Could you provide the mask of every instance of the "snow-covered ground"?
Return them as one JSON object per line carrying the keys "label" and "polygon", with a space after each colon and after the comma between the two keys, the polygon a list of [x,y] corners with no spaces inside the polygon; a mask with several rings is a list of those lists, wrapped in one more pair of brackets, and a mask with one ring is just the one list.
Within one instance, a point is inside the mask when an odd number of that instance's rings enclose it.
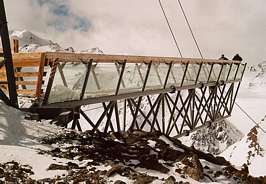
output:
{"label": "snow-covered ground", "polygon": [[44,122],[44,123],[25,120],[23,113],[11,107],[6,106],[3,102],[0,101],[0,159],[0,163],[2,163],[14,160],[23,164],[28,164],[32,166],[35,173],[35,178],[51,177],[57,174],[64,174],[61,172],[56,173],[46,170],[48,165],[55,162],[52,157],[43,156],[38,154],[38,149],[49,149],[37,142],[37,138],[54,133],[55,133],[59,130],[58,127],[52,126]]}
{"label": "snow-covered ground", "polygon": [[[50,156],[37,154],[39,149],[48,149],[51,147],[42,145],[37,140],[38,138],[49,134],[57,133],[59,128],[49,124],[48,122],[35,122],[24,119],[24,114],[12,108],[7,106],[0,102],[0,163],[14,160],[24,164],[28,164],[32,166],[35,174],[33,178],[43,178],[63,174],[63,171],[47,171],[48,166],[52,163],[66,163],[68,160],[55,158]],[[235,129],[230,128],[225,130],[231,132],[230,135],[234,142],[239,141],[226,149],[228,145],[225,141],[220,146],[225,150],[221,155],[228,159],[231,163],[239,167],[247,163],[251,174],[255,176],[259,176],[266,175],[266,168],[263,163],[266,163],[266,133],[259,128],[253,129],[255,125],[236,105],[235,107],[232,116],[228,119]],[[262,129],[266,130],[265,120],[266,112],[266,81],[265,66],[262,62],[260,66],[256,67],[257,71],[251,72],[247,70],[236,102],[258,123]],[[11,36],[20,40],[20,49],[22,52],[35,51],[65,51],[74,52],[73,48],[64,49],[57,44],[51,41],[40,38],[33,34],[27,31],[11,31]],[[98,48],[83,50],[79,52],[103,53]],[[195,181],[188,180],[190,183]],[[158,175],[157,172],[152,174]]]}

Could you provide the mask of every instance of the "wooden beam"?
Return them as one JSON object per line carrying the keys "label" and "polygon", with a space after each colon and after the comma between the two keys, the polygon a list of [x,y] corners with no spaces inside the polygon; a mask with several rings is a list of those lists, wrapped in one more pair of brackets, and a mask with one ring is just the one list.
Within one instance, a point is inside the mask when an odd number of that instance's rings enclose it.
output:
{"label": "wooden beam", "polygon": [[36,60],[25,60],[21,62],[22,61],[19,61],[15,60],[13,65],[14,65],[15,68],[21,67],[19,68],[28,67],[38,67],[40,65],[40,61]]}
{"label": "wooden beam", "polygon": [[18,53],[13,53],[12,56],[14,59],[23,58],[21,59],[25,58],[23,59],[27,58],[25,59],[32,58],[41,58],[41,56],[43,52],[22,52]]}
{"label": "wooden beam", "polygon": [[13,53],[19,53],[19,40],[15,39],[12,39],[12,49]]}
{"label": "wooden beam", "polygon": [[17,90],[17,93],[21,95],[31,96],[35,97],[35,90],[19,89],[21,90]]}
{"label": "wooden beam", "polygon": [[21,77],[37,77],[39,73],[37,72],[17,72],[15,73],[15,77],[18,77],[16,78]]}
{"label": "wooden beam", "polygon": [[[15,39],[12,39],[11,44],[11,49],[12,53],[19,53],[19,40]],[[0,53],[3,53],[3,48],[0,48]]]}
{"label": "wooden beam", "polygon": [[173,62],[173,64],[184,64],[188,63],[193,64],[213,64],[211,63],[218,64],[225,64],[223,63],[229,64],[234,63],[239,64],[240,62],[239,61],[223,60],[208,59],[190,58],[165,57],[142,56],[118,55],[114,55],[94,54],[72,53],[54,52],[47,52],[46,54],[45,52],[45,57],[50,60],[57,60],[65,62],[78,62],[85,61],[89,62],[92,58],[94,62],[101,63],[109,63],[122,62],[127,61],[127,63],[149,63],[153,60],[153,63],[169,63]]}
{"label": "wooden beam", "polygon": [[[39,73],[37,72],[16,72],[15,75],[16,78],[21,77],[37,77]],[[0,70],[0,79],[2,77],[6,77],[6,73],[5,72],[1,72]]]}
{"label": "wooden beam", "polygon": [[40,97],[42,93],[42,86],[43,82],[44,70],[45,60],[45,56],[43,53],[41,56],[41,60],[39,66],[38,77],[36,89],[36,97]]}
{"label": "wooden beam", "polygon": [[37,81],[16,81],[16,85],[37,85]]}
{"label": "wooden beam", "polygon": [[27,61],[36,62],[41,61],[42,54],[44,54],[46,60],[53,60],[51,61],[58,59],[59,61],[66,62],[80,62],[82,61],[89,62],[92,58],[94,62],[101,63],[109,63],[122,62],[126,61],[129,63],[148,63],[152,61],[155,63],[169,63],[173,62],[173,64],[184,64],[188,63],[193,64],[213,64],[211,63],[218,64],[237,64],[241,63],[240,61],[222,60],[211,59],[189,58],[166,57],[143,56],[118,55],[111,55],[97,54],[77,53],[73,53],[53,52],[46,52],[42,53],[14,53],[13,55],[14,61],[20,62],[19,61],[23,62]]}

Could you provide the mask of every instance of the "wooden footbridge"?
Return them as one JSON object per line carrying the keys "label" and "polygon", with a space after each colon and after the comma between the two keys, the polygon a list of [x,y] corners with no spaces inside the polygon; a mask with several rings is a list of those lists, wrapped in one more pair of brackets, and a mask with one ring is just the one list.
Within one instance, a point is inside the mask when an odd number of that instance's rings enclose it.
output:
{"label": "wooden footbridge", "polygon": [[87,129],[104,132],[113,131],[125,131],[133,129],[148,131],[159,131],[170,136],[186,135],[190,132],[204,126],[208,126],[212,123],[223,120],[231,115],[246,65],[238,61],[187,58],[165,57],[137,56],[107,55],[99,55],[79,53],[46,52],[42,53],[11,53],[8,31],[3,6],[0,0],[1,18],[1,34],[3,49],[3,61],[0,65],[0,98],[8,104],[20,108],[17,101],[26,96],[34,100],[33,106],[22,110],[38,114],[40,118],[52,119],[58,124],[66,126],[71,122],[71,127],[80,129],[85,126],[79,122],[87,122]]}

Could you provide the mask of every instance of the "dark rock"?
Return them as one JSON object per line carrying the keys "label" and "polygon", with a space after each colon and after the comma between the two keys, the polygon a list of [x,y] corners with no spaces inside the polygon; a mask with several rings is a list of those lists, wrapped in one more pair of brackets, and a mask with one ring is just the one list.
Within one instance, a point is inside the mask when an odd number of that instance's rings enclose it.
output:
{"label": "dark rock", "polygon": [[47,170],[67,170],[70,168],[68,166],[64,165],[55,164],[51,164],[48,168]]}
{"label": "dark rock", "polygon": [[216,171],[214,174],[215,179],[216,178],[221,176],[222,174],[223,176],[223,172],[220,171]]}
{"label": "dark rock", "polygon": [[106,176],[109,177],[110,177],[119,172],[121,172],[122,167],[119,165],[113,165],[112,168],[107,171]]}
{"label": "dark rock", "polygon": [[180,174],[183,174],[183,170],[179,168],[178,168],[174,171]]}
{"label": "dark rock", "polygon": [[135,184],[147,184],[151,183],[156,179],[158,178],[150,176],[142,174],[141,175],[137,175],[134,182],[132,183]]}
{"label": "dark rock", "polygon": [[142,167],[148,169],[150,169],[158,171],[162,173],[168,173],[170,170],[164,166],[160,163],[159,164],[158,160],[155,155],[151,155],[148,157],[142,157],[140,161],[142,162],[136,166]]}
{"label": "dark rock", "polygon": [[176,183],[176,179],[172,176],[168,177],[165,181],[164,184],[175,184]]}
{"label": "dark rock", "polygon": [[204,168],[205,169],[209,170],[211,168],[209,166],[205,165]]}
{"label": "dark rock", "polygon": [[120,180],[118,180],[113,183],[115,184],[126,184],[126,183]]}
{"label": "dark rock", "polygon": [[193,179],[198,181],[204,177],[203,168],[199,160],[198,155],[194,154],[193,155],[189,157],[189,156],[184,158],[181,162],[187,166],[188,167],[184,167],[184,171],[187,175]]}
{"label": "dark rock", "polygon": [[79,169],[79,165],[75,163],[69,162],[67,164],[69,169]]}

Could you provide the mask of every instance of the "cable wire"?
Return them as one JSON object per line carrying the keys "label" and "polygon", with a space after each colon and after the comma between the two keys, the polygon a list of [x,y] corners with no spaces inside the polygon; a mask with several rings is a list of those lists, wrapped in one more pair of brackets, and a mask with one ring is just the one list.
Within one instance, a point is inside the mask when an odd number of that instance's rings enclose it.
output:
{"label": "cable wire", "polygon": [[182,5],[181,0],[177,0],[178,3],[181,9],[183,15],[185,19],[191,34],[195,44],[200,55],[202,59],[204,58],[202,52],[200,48],[197,40],[194,34],[190,23],[189,22],[189,21],[187,17],[184,9]]}
{"label": "cable wire", "polygon": [[248,117],[248,119],[252,120],[250,121],[252,122],[257,126],[264,132],[262,133],[266,133],[266,131],[259,125],[260,124],[256,122],[243,108],[236,102],[235,101],[235,105]]}
{"label": "cable wire", "polygon": [[158,0],[162,11],[165,19],[167,23],[169,29],[173,39],[175,43],[175,45],[181,58],[183,57],[180,49],[176,39],[175,34],[174,34],[171,26],[165,11],[161,2],[161,0]]}

